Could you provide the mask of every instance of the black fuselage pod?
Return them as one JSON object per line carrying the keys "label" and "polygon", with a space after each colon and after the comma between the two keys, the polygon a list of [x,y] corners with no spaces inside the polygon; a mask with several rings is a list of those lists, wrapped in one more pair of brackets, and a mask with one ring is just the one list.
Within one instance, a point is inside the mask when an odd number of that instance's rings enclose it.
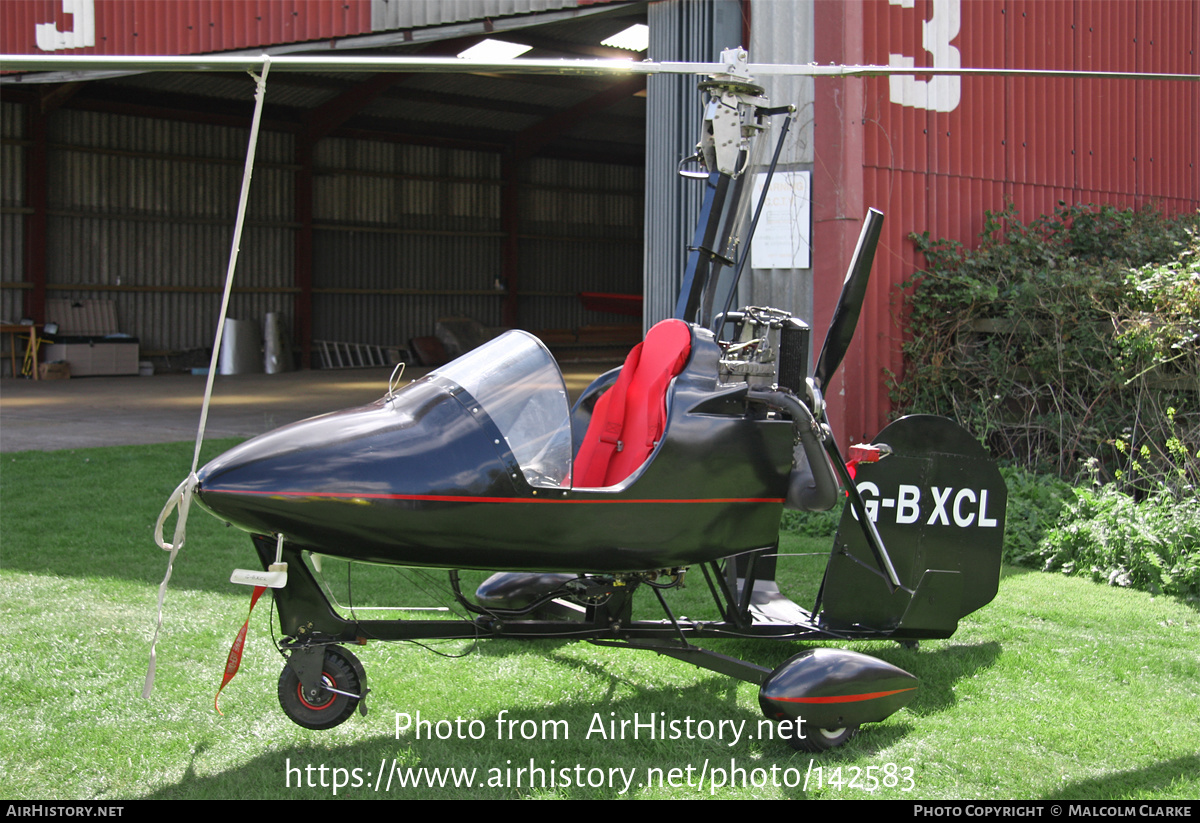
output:
{"label": "black fuselage pod", "polygon": [[861,653],[835,648],[817,648],[797,654],[776,668],[761,685],[759,694],[760,708],[770,719],[805,720],[805,734],[815,734],[820,729],[838,729],[857,726],[869,722],[879,722],[906,705],[915,696],[918,682],[914,676],[884,661]]}
{"label": "black fuselage pod", "polygon": [[[774,543],[791,459],[791,422],[765,418],[745,402],[746,384],[721,385],[717,376],[719,350],[708,331],[692,327],[692,355],[668,392],[665,432],[648,460],[625,481],[607,488],[574,489],[570,484],[571,420],[560,373],[540,341],[513,331],[372,405],[302,421],[248,441],[212,461],[199,472],[198,500],[214,515],[254,534],[282,534],[292,546],[342,558],[409,566],[511,570],[602,572],[637,571],[691,564]],[[520,379],[494,379],[506,359],[516,364]],[[529,399],[560,394],[563,400],[538,404]],[[478,387],[464,388],[482,374]]]}

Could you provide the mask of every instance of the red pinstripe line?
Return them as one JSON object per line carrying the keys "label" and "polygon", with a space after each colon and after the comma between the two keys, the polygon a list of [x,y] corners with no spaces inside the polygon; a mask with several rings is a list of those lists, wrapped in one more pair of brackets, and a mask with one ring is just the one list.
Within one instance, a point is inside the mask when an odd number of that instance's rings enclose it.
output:
{"label": "red pinstripe line", "polygon": [[784,702],[811,703],[830,703],[857,702],[884,697],[903,692],[915,690],[916,686],[910,688],[879,692],[853,695],[826,697],[774,697],[768,699]]}
{"label": "red pinstripe line", "polygon": [[715,498],[693,499],[627,499],[611,500],[599,499],[587,500],[457,496],[451,495],[415,495],[372,493],[353,493],[280,491],[230,490],[210,487],[202,492],[228,494],[270,496],[346,499],[358,498],[388,500],[405,500],[439,502],[484,503],[538,503],[583,504],[652,503],[674,504],[693,503],[783,503],[783,498]]}

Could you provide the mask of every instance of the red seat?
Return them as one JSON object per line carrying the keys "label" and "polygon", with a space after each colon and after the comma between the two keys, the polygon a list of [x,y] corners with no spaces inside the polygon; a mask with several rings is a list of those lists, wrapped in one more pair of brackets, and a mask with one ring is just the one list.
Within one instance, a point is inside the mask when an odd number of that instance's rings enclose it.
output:
{"label": "red seat", "polygon": [[690,355],[691,333],[687,323],[677,319],[668,319],[656,324],[647,334],[645,340],[630,352],[615,384],[599,398],[593,411],[590,424],[575,460],[574,487],[602,487],[615,485],[626,479],[646,461],[661,437],[665,426],[666,392],[672,378],[681,372]]}

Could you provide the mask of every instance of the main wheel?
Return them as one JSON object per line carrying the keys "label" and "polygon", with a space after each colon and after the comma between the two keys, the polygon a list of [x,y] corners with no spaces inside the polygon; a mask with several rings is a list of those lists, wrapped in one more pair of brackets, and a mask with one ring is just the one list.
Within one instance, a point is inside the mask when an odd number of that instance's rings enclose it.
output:
{"label": "main wheel", "polygon": [[365,679],[361,665],[356,658],[341,646],[326,646],[322,668],[322,686],[313,692],[307,691],[290,665],[285,666],[279,680],[278,693],[280,705],[291,720],[302,727],[317,730],[333,728],[347,720],[358,706],[365,687]]}
{"label": "main wheel", "polygon": [[859,726],[849,726],[836,729],[807,729],[803,738],[797,734],[788,740],[794,749],[801,751],[813,753],[826,751],[842,745],[854,737],[859,732]]}

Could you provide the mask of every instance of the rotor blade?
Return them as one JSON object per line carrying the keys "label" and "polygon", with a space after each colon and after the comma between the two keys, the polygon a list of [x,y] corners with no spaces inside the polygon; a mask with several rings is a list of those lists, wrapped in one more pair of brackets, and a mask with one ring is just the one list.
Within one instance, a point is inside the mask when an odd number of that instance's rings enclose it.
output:
{"label": "rotor blade", "polygon": [[[451,57],[379,56],[345,53],[333,55],[271,54],[271,72],[335,71],[530,74],[585,75],[608,74],[685,74],[710,76],[743,69],[755,76],[785,75],[796,76],[882,76],[901,75],[1012,76],[1075,78],[1113,78],[1200,81],[1200,75],[1131,72],[985,68],[922,68],[916,71],[912,67],[749,63],[737,68],[723,63],[633,61],[616,59],[552,59],[516,58],[505,61],[480,61]],[[0,56],[0,70],[16,72],[63,71],[231,71],[258,70],[269,50],[259,53],[195,55],[6,54]],[[18,78],[4,78],[5,82],[15,82]]]}
{"label": "rotor blade", "polygon": [[579,75],[596,74],[647,74],[668,72],[693,74],[702,73],[705,67],[718,72],[725,68],[723,64],[638,63],[631,60],[609,59],[515,59],[504,61],[471,60],[457,57],[387,56],[352,54],[324,55],[273,55],[265,52],[257,54],[175,55],[162,56],[130,55],[0,55],[0,66],[6,71],[36,71],[53,70],[92,71],[129,70],[179,72],[221,72],[257,70],[269,56],[272,72],[357,71],[376,73],[483,73]]}
{"label": "rotor blade", "polygon": [[852,260],[847,272],[842,291],[819,357],[814,375],[823,392],[828,386],[828,381],[841,363],[852,340],[865,296],[874,255],[881,232],[884,214],[873,208],[868,210]]}

